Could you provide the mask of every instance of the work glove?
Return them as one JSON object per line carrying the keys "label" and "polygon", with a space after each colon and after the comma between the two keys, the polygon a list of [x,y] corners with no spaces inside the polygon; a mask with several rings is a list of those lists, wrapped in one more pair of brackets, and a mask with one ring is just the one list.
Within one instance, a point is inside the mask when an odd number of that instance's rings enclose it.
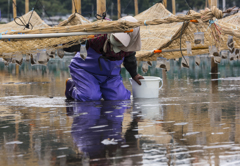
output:
{"label": "work glove", "polygon": [[139,79],[144,79],[143,76],[140,75],[140,74],[136,74],[138,75],[134,76],[133,80],[135,80],[140,86],[141,84],[141,83]]}

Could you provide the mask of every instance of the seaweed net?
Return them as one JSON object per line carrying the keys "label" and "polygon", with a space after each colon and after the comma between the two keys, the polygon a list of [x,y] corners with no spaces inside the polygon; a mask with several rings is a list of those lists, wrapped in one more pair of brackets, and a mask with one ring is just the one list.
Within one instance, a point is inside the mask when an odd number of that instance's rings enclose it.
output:
{"label": "seaweed net", "polygon": [[[215,45],[219,48],[224,48],[226,44],[228,36],[227,33],[240,39],[240,34],[238,30],[232,30],[232,28],[228,26],[228,23],[219,23],[222,34],[217,36],[212,32],[216,31],[213,23],[209,24],[209,20],[221,19],[223,16],[223,12],[214,6],[211,10],[204,10],[199,13],[191,11],[186,15],[182,15],[176,16],[170,13],[161,3],[157,3],[157,4],[136,16],[135,17],[139,22],[128,22],[124,20],[118,21],[99,21],[91,23],[76,14],[71,15],[68,20],[63,21],[59,26],[53,27],[41,28],[30,30],[18,30],[17,32],[9,31],[5,34],[9,35],[21,33],[28,34],[64,33],[79,32],[100,32],[105,33],[130,31],[130,29],[141,26],[142,50],[136,53],[138,60],[156,60],[157,57],[163,57],[169,59],[181,57],[180,51],[172,51],[161,53],[153,54],[153,50],[159,50],[166,49],[170,50],[179,49],[181,42],[181,47],[185,50],[187,40],[192,44],[192,52],[189,56],[198,54],[207,53],[210,45]],[[0,54],[4,53],[13,52],[28,53],[40,49],[56,49],[70,46],[78,43],[81,41],[88,40],[87,35],[77,36],[53,38],[41,38],[27,39],[1,40],[0,43]],[[204,44],[194,44],[194,32],[204,32]],[[191,20],[198,20],[198,23],[189,22]],[[77,18],[80,24],[75,25]],[[187,52],[182,51],[186,56]]]}
{"label": "seaweed net", "polygon": [[86,19],[86,18],[81,15],[77,13],[74,13],[70,15],[68,19],[63,21],[57,25],[58,27],[63,26],[68,26],[79,25],[83,24],[82,25],[90,23],[90,21]]}
{"label": "seaweed net", "polygon": [[4,34],[11,32],[26,30],[27,30],[26,25],[29,24],[29,29],[40,29],[50,28],[39,16],[35,11],[30,11],[24,15],[20,17],[15,18],[15,20],[10,22],[6,24],[1,24],[0,27],[0,32]]}
{"label": "seaweed net", "polygon": [[[146,61],[150,61],[155,60],[159,57],[162,57],[168,59],[176,59],[182,57],[180,50],[180,44],[183,54],[186,56],[190,56],[208,53],[209,46],[218,44],[214,40],[209,27],[209,24],[204,21],[200,18],[197,18],[198,23],[194,23],[188,21],[184,23],[182,22],[175,22],[168,24],[153,25],[149,25],[145,24],[145,26],[141,26],[142,47],[141,51],[137,52],[137,56],[138,60]],[[164,19],[170,18],[175,16],[170,12],[160,3],[158,3],[147,10],[134,17],[141,21],[153,19]],[[194,41],[194,32],[204,32],[204,44],[196,44]],[[186,42],[190,42],[192,49],[191,54],[188,54],[186,50],[187,46]],[[163,50],[165,49],[170,51],[168,52],[159,53],[153,54],[152,51],[155,50]],[[189,11],[188,15],[184,16],[182,15],[179,17],[186,17],[192,15],[197,15],[198,13],[194,11]],[[204,11],[200,12],[203,13]]]}
{"label": "seaweed net", "polygon": [[[57,54],[61,59],[64,55],[64,51],[60,48],[71,46],[80,43],[79,39],[87,38],[87,35],[83,36],[74,36],[70,37],[48,38],[22,39],[18,39],[4,40],[0,41],[1,45],[0,48],[0,52],[7,66],[10,63],[16,63],[21,65],[23,57],[23,54],[26,54],[26,60],[31,61],[31,64],[41,64],[46,65],[50,58],[54,58],[56,50],[57,48]],[[11,32],[19,31],[26,30],[26,27],[22,25],[26,25],[29,19],[32,29],[36,29],[41,28],[41,29],[50,28],[44,21],[43,22],[34,10],[28,13],[7,24],[3,24],[0,28],[4,33],[2,34],[6,34],[11,27]],[[69,26],[81,24],[86,24],[91,22],[85,18],[77,13],[73,13],[68,19],[61,22],[57,27],[65,26]],[[68,43],[64,45],[60,43]]]}

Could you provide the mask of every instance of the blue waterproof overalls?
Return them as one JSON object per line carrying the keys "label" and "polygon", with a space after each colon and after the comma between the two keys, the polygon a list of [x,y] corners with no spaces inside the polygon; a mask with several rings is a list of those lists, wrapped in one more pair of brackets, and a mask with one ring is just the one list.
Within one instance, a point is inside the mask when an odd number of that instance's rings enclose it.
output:
{"label": "blue waterproof overalls", "polygon": [[[101,143],[104,139],[114,139],[118,145],[114,145],[120,147],[125,141],[122,135],[122,124],[124,116],[123,115],[125,110],[130,107],[126,106],[130,103],[119,101],[98,101],[94,103],[88,102],[77,104],[73,107],[67,107],[68,115],[73,116],[72,133],[73,142],[76,144],[80,151],[85,152],[83,153],[88,153],[90,158],[101,158],[106,156],[107,146]],[[101,107],[97,106],[101,104]],[[116,148],[112,148],[116,150]]]}
{"label": "blue waterproof overalls", "polygon": [[[74,88],[73,88],[71,96],[75,99],[81,101],[94,101],[99,100],[102,98],[105,100],[129,100],[130,98],[131,92],[124,87],[120,74],[121,66],[123,59],[121,60],[112,61],[100,58],[102,55],[98,53],[90,47],[87,51],[87,57],[84,61],[81,57],[79,51],[71,61],[70,67],[70,73],[75,84]],[[102,70],[100,70],[99,63],[101,64]]]}

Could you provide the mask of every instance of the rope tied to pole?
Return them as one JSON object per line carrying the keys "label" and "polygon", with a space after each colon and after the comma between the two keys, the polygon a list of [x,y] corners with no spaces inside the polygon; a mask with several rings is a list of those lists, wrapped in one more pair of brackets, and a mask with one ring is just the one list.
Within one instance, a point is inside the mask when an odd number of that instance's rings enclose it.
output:
{"label": "rope tied to pole", "polygon": [[95,18],[98,20],[104,20],[106,17],[106,12],[103,12],[102,15],[98,14],[95,14]]}
{"label": "rope tied to pole", "polygon": [[213,20],[214,17],[218,19],[224,18],[223,17],[223,12],[215,6],[214,5],[211,9],[211,10],[207,8],[200,14],[202,14],[201,19],[203,22],[208,22],[209,20]]}

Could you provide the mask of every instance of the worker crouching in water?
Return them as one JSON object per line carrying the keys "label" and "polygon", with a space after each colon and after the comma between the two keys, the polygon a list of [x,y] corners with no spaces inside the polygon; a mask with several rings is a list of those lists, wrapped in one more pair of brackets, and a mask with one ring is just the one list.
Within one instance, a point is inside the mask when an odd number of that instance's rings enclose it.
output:
{"label": "worker crouching in water", "polygon": [[[68,100],[73,99],[80,101],[94,101],[101,100],[102,97],[105,100],[129,100],[130,98],[131,92],[124,87],[120,73],[122,63],[130,74],[133,79],[140,85],[142,83],[138,80],[144,78],[136,72],[137,67],[136,58],[135,56],[136,52],[134,51],[139,51],[141,49],[140,28],[138,27],[134,28],[133,32],[127,33],[115,33],[102,35],[98,35],[93,39],[88,40],[86,44],[87,56],[85,60],[80,56],[80,52],[78,52],[72,60],[70,66],[69,66],[72,79],[68,79],[66,82],[66,89],[65,94]],[[125,21],[137,22],[137,20],[131,16],[121,18],[121,20],[127,20]]]}

